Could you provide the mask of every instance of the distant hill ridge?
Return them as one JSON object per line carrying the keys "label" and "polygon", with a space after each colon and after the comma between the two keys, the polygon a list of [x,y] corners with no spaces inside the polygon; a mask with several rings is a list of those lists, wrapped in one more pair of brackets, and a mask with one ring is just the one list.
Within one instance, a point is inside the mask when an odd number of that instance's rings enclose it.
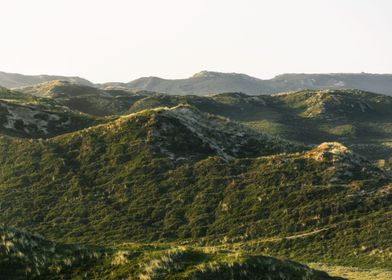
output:
{"label": "distant hill ridge", "polygon": [[235,91],[250,94],[270,94],[288,91],[296,91],[306,89],[312,89],[316,90],[323,89],[342,89],[351,88],[374,92],[383,94],[392,95],[392,75],[390,74],[347,73],[315,74],[287,74],[279,75],[271,79],[260,79],[243,74],[231,73],[225,73],[206,71],[202,71],[189,78],[183,79],[164,79],[156,77],[146,77],[137,79],[127,83],[109,83],[101,85],[102,87],[111,86],[125,87],[131,89],[145,90],[182,95],[189,94],[204,95],[212,93],[233,92]]}
{"label": "distant hill ridge", "polygon": [[0,86],[11,88],[30,86],[39,83],[55,80],[60,80],[83,85],[94,86],[109,89],[120,89],[143,90],[182,95],[188,94],[205,95],[213,93],[232,92],[243,92],[249,94],[270,94],[289,91],[296,91],[306,89],[311,89],[315,90],[324,89],[342,89],[350,88],[363,90],[383,94],[392,95],[392,74],[349,73],[311,74],[285,74],[279,75],[271,79],[260,79],[243,74],[233,73],[225,73],[209,71],[201,71],[188,78],[182,79],[165,79],[157,77],[143,77],[126,83],[116,82],[111,82],[100,84],[95,84],[85,79],[78,77],[55,76],[45,75],[29,76],[18,74],[0,72]]}
{"label": "distant hill ridge", "polygon": [[70,77],[55,75],[24,75],[16,73],[8,73],[0,71],[0,86],[8,88],[13,88],[17,87],[28,86],[40,83],[45,82],[56,80],[68,81],[74,83],[85,85],[89,85],[91,86],[94,84],[89,81],[85,79],[78,77]]}

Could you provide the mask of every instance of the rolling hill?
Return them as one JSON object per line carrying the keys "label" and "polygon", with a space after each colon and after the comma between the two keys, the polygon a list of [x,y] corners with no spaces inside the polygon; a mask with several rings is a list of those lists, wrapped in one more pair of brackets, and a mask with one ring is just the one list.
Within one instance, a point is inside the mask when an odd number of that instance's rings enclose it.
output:
{"label": "rolling hill", "polygon": [[392,74],[344,73],[318,74],[285,74],[279,75],[271,79],[260,79],[243,74],[233,73],[226,73],[207,71],[202,71],[188,78],[171,80],[157,77],[143,77],[126,83],[116,82],[109,82],[101,84],[94,84],[87,80],[77,77],[69,77],[50,75],[46,75],[30,76],[10,73],[0,72],[0,86],[8,88],[14,88],[30,86],[40,83],[58,80],[65,81],[86,86],[92,86],[111,90],[116,89],[120,90],[145,91],[158,92],[179,95],[207,95],[212,93],[235,92],[241,92],[253,95],[262,94],[271,94],[290,91],[297,91],[307,89],[317,90],[326,89],[345,89],[349,88],[389,95],[392,95]]}
{"label": "rolling hill", "polygon": [[84,85],[94,85],[89,81],[79,77],[70,77],[50,75],[25,75],[14,73],[0,72],[0,86],[8,88],[20,87],[24,86],[28,86],[44,82],[55,80],[61,80]]}
{"label": "rolling hill", "polygon": [[[152,92],[97,88],[63,81],[52,81],[12,90],[0,87],[0,221],[3,225],[0,246],[0,271],[5,275],[27,275],[41,279],[52,279],[58,277],[97,279],[107,278],[164,279],[209,279],[214,276],[229,280],[232,275],[248,275],[249,279],[293,277],[308,279],[331,279],[326,274],[286,260],[317,264],[312,266],[327,269],[340,276],[333,268],[353,266],[372,271],[383,271],[387,280],[392,263],[390,246],[392,181],[388,167],[392,156],[389,146],[391,139],[392,97],[356,90],[309,90],[271,95],[251,95],[235,92],[205,96],[160,94]],[[28,232],[37,232],[44,235],[46,239]]]}
{"label": "rolling hill", "polygon": [[191,94],[198,95],[205,95],[213,93],[232,92],[243,92],[249,94],[269,94],[307,89],[319,90],[322,89],[345,89],[350,88],[390,95],[392,94],[392,75],[388,74],[369,74],[365,73],[353,74],[346,73],[326,74],[286,74],[280,75],[268,80],[264,80],[252,77],[244,74],[230,73],[225,73],[206,71],[202,71],[189,78],[171,80],[154,77],[146,77],[135,80],[128,83],[111,83],[103,84],[102,86],[119,87],[133,89],[144,90],[181,95],[187,95]]}
{"label": "rolling hill", "polygon": [[192,107],[181,106],[148,110],[121,117],[116,120],[46,140],[26,140],[0,137],[0,163],[2,167],[0,181],[1,220],[6,224],[24,228],[43,234],[53,240],[98,245],[115,245],[124,242],[180,242],[194,246],[211,245],[244,252],[286,257],[305,262],[317,260],[321,262],[368,267],[391,267],[390,246],[391,180],[385,172],[338,143],[326,143],[310,148],[257,132],[224,118],[204,113]]}
{"label": "rolling hill", "polygon": [[132,91],[111,89],[104,90],[93,87],[74,84],[62,81],[52,81],[11,91],[4,88],[0,91],[0,98],[10,103],[38,108],[42,111],[53,111],[77,114],[90,114],[92,118],[102,116],[117,116],[142,110],[160,107],[170,107],[182,104],[188,104],[197,108],[202,111],[227,117],[247,125],[254,129],[301,143],[316,145],[322,142],[335,141],[341,142],[357,152],[385,167],[390,167],[392,155],[391,112],[390,105],[392,101],[391,97],[357,90],[322,90],[316,91],[310,90],[272,95],[248,95],[241,93],[225,93],[207,96],[185,95],[172,95],[143,91],[130,92]]}
{"label": "rolling hill", "polygon": [[297,92],[269,96],[265,95],[252,96],[241,93],[225,93],[208,96],[178,96],[158,94],[146,97],[135,102],[130,108],[130,112],[136,112],[140,110],[164,106],[175,106],[181,104],[189,104],[198,108],[199,110],[224,116],[247,125],[254,129],[298,142],[313,145],[328,141],[337,141],[345,144],[355,151],[385,166],[390,166],[392,154],[391,146],[392,136],[391,130],[392,108],[392,97],[356,90],[323,90],[319,91],[305,90]]}
{"label": "rolling hill", "polygon": [[14,91],[24,93],[25,95],[37,97],[54,102],[60,106],[64,106],[72,110],[95,116],[99,116],[120,115],[126,113],[134,102],[149,95],[154,94],[146,91],[137,91],[133,92],[125,90],[120,90],[116,89],[110,90],[99,89],[95,87],[87,85],[77,84],[66,81],[53,80],[53,81],[46,82],[30,86],[22,87],[15,89]]}

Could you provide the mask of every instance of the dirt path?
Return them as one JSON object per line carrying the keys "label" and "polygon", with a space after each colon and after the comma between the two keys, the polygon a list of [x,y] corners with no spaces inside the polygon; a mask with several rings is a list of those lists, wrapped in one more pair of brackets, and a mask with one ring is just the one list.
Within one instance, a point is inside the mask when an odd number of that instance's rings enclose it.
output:
{"label": "dirt path", "polygon": [[337,226],[329,226],[331,227],[327,227],[318,229],[308,232],[296,233],[298,234],[288,236],[276,237],[263,238],[255,239],[247,241],[241,241],[232,243],[228,243],[220,245],[215,246],[216,248],[220,248],[229,247],[234,249],[235,248],[239,248],[245,245],[274,242],[279,242],[283,240],[289,240],[303,238],[313,235],[315,235],[328,230],[335,228]]}

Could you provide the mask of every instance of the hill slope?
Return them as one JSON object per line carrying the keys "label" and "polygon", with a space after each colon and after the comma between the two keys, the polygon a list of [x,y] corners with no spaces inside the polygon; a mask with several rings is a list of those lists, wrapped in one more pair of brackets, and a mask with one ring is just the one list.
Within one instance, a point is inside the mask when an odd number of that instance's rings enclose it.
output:
{"label": "hill slope", "polygon": [[32,105],[28,106],[15,103],[9,100],[6,101],[0,100],[0,134],[27,138],[47,138],[88,127],[103,122],[103,119],[99,119],[69,111],[47,110],[41,106]]}
{"label": "hill slope", "polygon": [[54,80],[30,86],[22,87],[15,89],[16,90],[27,95],[41,98],[55,103],[59,105],[64,106],[72,110],[77,111],[95,116],[101,116],[118,115],[126,113],[134,102],[152,94],[152,93],[144,91],[133,92],[124,90],[104,90],[88,85],[75,84],[67,81]]}
{"label": "hill slope", "polygon": [[38,235],[34,235],[17,229],[0,226],[0,270],[2,278],[11,280],[18,279],[151,279],[231,279],[235,278],[248,279],[294,279],[322,280],[337,279],[319,271],[313,270],[303,265],[297,263],[275,259],[270,257],[249,255],[244,254],[239,251],[225,251],[212,248],[198,248],[160,244],[152,245],[135,244],[118,246],[117,248],[107,248],[89,247],[77,245],[65,245],[49,241]]}
{"label": "hill slope", "polygon": [[188,96],[154,95],[138,100],[131,106],[130,111],[135,113],[139,110],[164,106],[175,106],[179,104],[189,104],[203,111],[221,115],[243,123],[257,130],[295,141],[310,144],[317,144],[328,141],[338,141],[343,143],[358,152],[375,161],[382,160],[385,166],[389,166],[392,156],[392,151],[390,147],[392,142],[392,121],[392,97],[355,90],[325,90],[319,91],[305,90],[297,92],[268,96],[264,95],[252,96],[241,93],[226,93],[209,96]]}
{"label": "hill slope", "polygon": [[2,167],[0,181],[1,220],[10,225],[29,228],[56,240],[100,244],[113,244],[130,241],[178,240],[196,242],[200,244],[236,244],[246,252],[262,252],[306,261],[313,260],[350,264],[387,267],[391,265],[390,246],[391,180],[384,172],[338,143],[327,143],[311,149],[255,132],[223,118],[203,113],[189,106],[181,106],[170,109],[164,108],[139,112],[111,122],[44,141],[34,141],[0,138],[0,163]]}
{"label": "hill slope", "polygon": [[339,141],[372,160],[377,162],[383,166],[389,167],[392,162],[392,124],[390,120],[392,116],[391,97],[355,90],[323,90],[317,91],[307,90],[270,96],[265,95],[251,96],[241,93],[226,93],[209,96],[185,96],[158,94],[151,92],[132,92],[121,90],[103,90],[92,87],[73,84],[61,81],[53,81],[11,91],[4,89],[0,92],[0,97],[9,102],[36,107],[44,111],[70,111],[81,112],[97,116],[120,115],[147,109],[165,106],[171,107],[181,104],[189,104],[203,111],[224,116],[243,123],[257,130],[262,131],[288,139],[309,144],[317,144],[327,141]]}

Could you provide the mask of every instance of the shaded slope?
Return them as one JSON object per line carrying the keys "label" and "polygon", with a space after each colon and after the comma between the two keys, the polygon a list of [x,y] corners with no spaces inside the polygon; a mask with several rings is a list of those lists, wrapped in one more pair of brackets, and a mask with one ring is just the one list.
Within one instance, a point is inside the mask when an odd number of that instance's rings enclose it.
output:
{"label": "shaded slope", "polygon": [[178,106],[168,110],[157,111],[159,117],[156,121],[156,128],[152,133],[155,143],[160,146],[161,152],[166,152],[177,154],[181,151],[188,158],[195,150],[208,152],[211,155],[217,155],[225,159],[229,159],[235,157],[250,157],[267,155],[304,149],[304,147],[269,135],[256,132],[228,119],[204,113],[192,107],[186,106]]}
{"label": "shaded slope", "polygon": [[97,263],[99,258],[103,258],[103,251],[96,248],[89,248],[78,245],[76,246],[59,244],[45,239],[41,236],[36,234],[32,234],[26,231],[0,225],[0,274],[3,279],[56,279],[60,276],[67,276],[67,279],[82,273],[79,268],[85,269]]}
{"label": "shaded slope", "polygon": [[14,136],[29,138],[46,138],[72,131],[75,131],[102,122],[103,120],[96,119],[86,115],[83,115],[68,111],[52,111],[46,110],[40,106],[30,106],[15,104],[14,102],[4,101],[0,101],[0,134]]}
{"label": "shaded slope", "polygon": [[211,278],[228,279],[236,278],[247,279],[281,279],[281,277],[317,280],[338,279],[333,277],[329,277],[326,273],[310,269],[306,266],[294,262],[278,260],[270,257],[258,256],[251,256],[244,254],[239,251],[235,252],[219,250],[168,245],[148,245],[138,244],[119,246],[115,248],[101,248],[76,245],[65,245],[49,241],[38,235],[34,235],[17,229],[0,226],[0,273],[3,278],[11,280],[18,279],[151,279],[207,279]]}

